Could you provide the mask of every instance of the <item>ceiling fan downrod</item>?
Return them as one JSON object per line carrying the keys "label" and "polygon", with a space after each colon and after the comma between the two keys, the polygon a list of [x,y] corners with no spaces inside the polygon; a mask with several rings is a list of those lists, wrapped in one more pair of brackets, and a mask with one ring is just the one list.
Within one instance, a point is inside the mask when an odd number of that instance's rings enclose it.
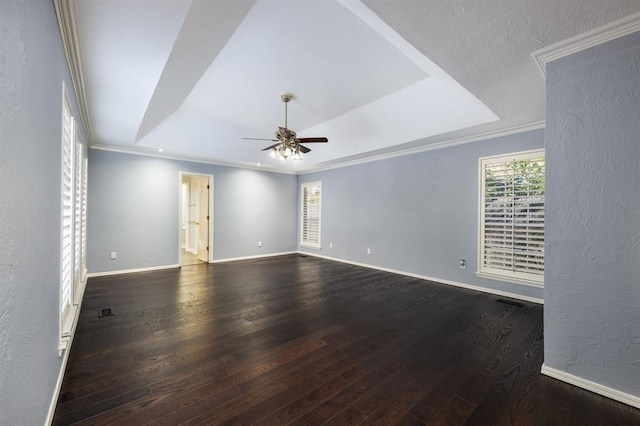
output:
{"label": "ceiling fan downrod", "polygon": [[292,93],[286,92],[281,94],[281,99],[285,106],[285,119],[284,132],[282,128],[276,135],[277,139],[280,140],[280,145],[271,149],[271,157],[278,157],[285,162],[289,158],[296,160],[302,160],[299,147],[296,139],[296,134],[288,129],[288,104],[294,97]]}
{"label": "ceiling fan downrod", "polygon": [[285,129],[288,129],[288,104],[293,98],[293,94],[288,92],[286,92],[281,94],[281,98],[284,103],[285,107]]}

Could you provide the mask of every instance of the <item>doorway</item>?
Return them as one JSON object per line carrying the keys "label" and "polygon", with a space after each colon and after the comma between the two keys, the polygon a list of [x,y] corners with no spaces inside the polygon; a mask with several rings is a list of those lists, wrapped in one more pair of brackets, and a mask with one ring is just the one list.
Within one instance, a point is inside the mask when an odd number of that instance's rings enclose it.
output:
{"label": "doorway", "polygon": [[179,180],[180,184],[179,199],[179,264],[182,266],[213,262],[213,176],[209,175],[180,172]]}

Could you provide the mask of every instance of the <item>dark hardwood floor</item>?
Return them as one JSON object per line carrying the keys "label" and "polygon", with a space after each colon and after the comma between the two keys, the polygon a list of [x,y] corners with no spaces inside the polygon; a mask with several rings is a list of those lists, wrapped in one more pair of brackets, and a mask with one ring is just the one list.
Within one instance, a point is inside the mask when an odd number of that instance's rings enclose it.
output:
{"label": "dark hardwood floor", "polygon": [[[54,419],[54,425],[83,424],[163,425],[192,424],[269,424],[500,425],[604,425],[617,424],[640,425],[640,411],[540,374],[543,355],[542,306],[521,301],[522,307],[497,302],[495,296],[311,257],[291,255],[257,260],[184,267],[180,269],[90,279]],[[114,315],[98,318],[100,308],[112,308]]]}

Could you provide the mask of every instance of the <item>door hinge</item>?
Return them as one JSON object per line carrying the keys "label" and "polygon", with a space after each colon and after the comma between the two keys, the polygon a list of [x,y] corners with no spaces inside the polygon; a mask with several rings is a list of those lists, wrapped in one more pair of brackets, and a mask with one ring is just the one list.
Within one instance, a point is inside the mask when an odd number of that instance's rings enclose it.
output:
{"label": "door hinge", "polygon": [[210,218],[208,214],[206,219],[209,220]]}
{"label": "door hinge", "polygon": [[209,251],[209,246],[208,247],[207,245],[206,250]]}
{"label": "door hinge", "polygon": [[207,185],[207,189],[210,189],[210,185]]}

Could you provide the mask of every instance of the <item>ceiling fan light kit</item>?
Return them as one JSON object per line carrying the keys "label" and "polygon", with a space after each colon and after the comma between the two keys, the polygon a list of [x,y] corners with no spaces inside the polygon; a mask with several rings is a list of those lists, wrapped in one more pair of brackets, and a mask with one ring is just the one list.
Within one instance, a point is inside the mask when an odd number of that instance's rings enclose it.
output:
{"label": "ceiling fan light kit", "polygon": [[262,149],[269,152],[270,157],[279,159],[284,162],[290,158],[294,161],[299,161],[303,159],[302,154],[312,151],[299,142],[312,143],[325,143],[329,140],[325,137],[298,138],[295,131],[288,129],[288,104],[294,97],[292,93],[284,92],[280,96],[285,106],[285,122],[284,127],[279,127],[275,134],[276,139],[242,138],[252,140],[270,140],[278,143]]}

